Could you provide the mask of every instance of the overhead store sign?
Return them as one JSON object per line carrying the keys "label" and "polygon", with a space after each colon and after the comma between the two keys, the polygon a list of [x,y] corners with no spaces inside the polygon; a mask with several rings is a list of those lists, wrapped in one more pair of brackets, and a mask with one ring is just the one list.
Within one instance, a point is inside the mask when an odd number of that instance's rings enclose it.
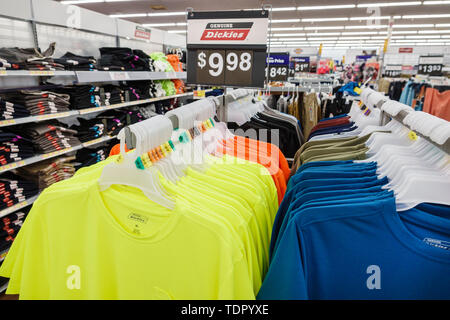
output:
{"label": "overhead store sign", "polygon": [[413,53],[413,48],[399,48],[399,53]]}
{"label": "overhead store sign", "polygon": [[269,79],[271,81],[287,81],[289,76],[289,62],[290,60],[288,52],[284,52],[280,53],[271,53],[267,60]]}
{"label": "overhead store sign", "polygon": [[443,70],[444,56],[440,55],[435,55],[437,56],[420,56],[419,59],[418,74],[433,76],[442,76],[443,72]]}
{"label": "overhead store sign", "polygon": [[214,85],[234,87],[264,87],[264,70],[266,63],[268,16],[268,11],[260,10],[256,11],[234,11],[212,12],[189,12],[187,20],[187,84]]}
{"label": "overhead store sign", "polygon": [[136,26],[134,37],[137,39],[148,40],[152,39],[151,38],[151,30],[143,28],[144,27]]}

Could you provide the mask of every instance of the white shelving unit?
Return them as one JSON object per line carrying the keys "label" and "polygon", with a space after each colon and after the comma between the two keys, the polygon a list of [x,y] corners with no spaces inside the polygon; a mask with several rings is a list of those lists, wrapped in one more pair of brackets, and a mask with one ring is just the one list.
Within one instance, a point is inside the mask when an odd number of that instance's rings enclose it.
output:
{"label": "white shelving unit", "polygon": [[106,137],[101,137],[81,144],[74,147],[64,149],[50,153],[39,155],[5,165],[0,167],[0,173],[6,172],[21,167],[39,162],[45,160],[49,159],[75,151],[94,145],[109,141],[116,138],[116,136],[104,136]]}
{"label": "white shelving unit", "polygon": [[103,111],[138,105],[160,101],[183,97],[189,96],[194,93],[190,92],[188,93],[178,94],[176,95],[153,98],[128,102],[106,106],[95,107],[58,113],[36,116],[21,118],[12,119],[6,120],[0,120],[0,128],[9,126],[13,125],[29,123],[38,122],[53,119],[57,119],[70,117],[74,116],[83,115]]}

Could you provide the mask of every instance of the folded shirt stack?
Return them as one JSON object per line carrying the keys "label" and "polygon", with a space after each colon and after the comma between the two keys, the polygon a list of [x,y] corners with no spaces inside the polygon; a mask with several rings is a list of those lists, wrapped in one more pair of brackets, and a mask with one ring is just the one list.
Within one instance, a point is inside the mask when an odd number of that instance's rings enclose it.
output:
{"label": "folded shirt stack", "polygon": [[64,70],[64,65],[57,63],[50,57],[53,55],[55,48],[55,43],[51,43],[48,49],[43,52],[39,49],[31,48],[19,48],[15,47],[11,48],[0,48],[0,67],[9,70],[21,69],[28,70],[42,70],[49,71]]}
{"label": "folded shirt stack", "polygon": [[105,124],[104,130],[107,135],[112,136],[117,135],[120,130],[124,127],[146,119],[137,111],[127,110],[109,110],[97,116],[97,120],[101,119],[103,124]]}
{"label": "folded shirt stack", "polygon": [[11,172],[7,172],[0,177],[0,210],[2,210],[24,201],[38,194],[39,190],[38,185],[34,182],[29,180],[29,178],[24,178],[15,174]]}
{"label": "folded shirt stack", "polygon": [[26,216],[30,209],[30,208],[20,210],[22,211],[12,213],[0,219],[0,259],[4,258],[4,253],[8,251],[17,234],[21,227]]}
{"label": "folded shirt stack", "polygon": [[66,128],[57,122],[49,122],[45,123],[40,123],[23,126],[16,129],[26,137],[32,140],[36,150],[41,153],[49,153],[80,145],[81,143],[77,137],[76,138],[77,131]]}
{"label": "folded shirt stack", "polygon": [[60,93],[66,94],[70,96],[70,108],[79,110],[77,109],[91,108],[98,107],[102,105],[101,91],[101,87],[90,85],[81,85],[79,86],[67,86],[60,88],[54,89],[53,91]]}
{"label": "folded shirt stack", "polygon": [[95,58],[91,56],[82,56],[74,54],[70,52],[68,52],[61,57],[53,60],[63,65],[66,70],[77,71],[92,71],[97,70],[97,65],[96,67],[97,62]]}
{"label": "folded shirt stack", "polygon": [[16,92],[3,94],[3,99],[4,99],[12,103],[21,105],[27,109],[32,116],[50,114],[62,112],[69,111],[70,103],[70,96],[67,94],[45,91],[33,90],[21,90]]}
{"label": "folded shirt stack", "polygon": [[82,118],[78,118],[79,125],[74,125],[70,127],[73,130],[77,131],[76,137],[82,142],[86,142],[100,137],[105,134],[105,124],[101,119],[97,118],[88,120]]}
{"label": "folded shirt stack", "polygon": [[20,168],[17,171],[17,175],[25,177],[32,177],[34,183],[35,183],[39,186],[39,190],[42,190],[57,182],[67,179],[71,177],[75,174],[75,167],[73,161],[76,159],[75,156],[63,156],[48,160]]}
{"label": "folded shirt stack", "polygon": [[11,102],[4,100],[0,95],[0,120],[6,120],[18,118],[26,117],[30,116],[30,111],[22,105],[17,103]]}
{"label": "folded shirt stack", "polygon": [[13,133],[0,131],[0,165],[5,165],[13,162],[20,161],[27,158],[34,157],[35,153],[34,147],[32,141],[29,139],[24,138],[18,135]]}
{"label": "folded shirt stack", "polygon": [[112,146],[110,143],[105,146],[94,148],[85,148],[77,151],[76,158],[77,165],[75,166],[76,170],[81,169],[79,168],[90,166],[106,159]]}
{"label": "folded shirt stack", "polygon": [[101,100],[102,105],[107,106],[115,104],[119,104],[125,102],[126,92],[124,89],[118,86],[112,85],[106,85],[101,88],[103,89],[102,102]]}
{"label": "folded shirt stack", "polygon": [[142,71],[153,71],[153,66],[152,59],[146,54],[141,50],[133,50],[129,48],[124,48],[104,47],[99,49],[101,54],[98,64],[100,70],[112,71],[117,70]]}

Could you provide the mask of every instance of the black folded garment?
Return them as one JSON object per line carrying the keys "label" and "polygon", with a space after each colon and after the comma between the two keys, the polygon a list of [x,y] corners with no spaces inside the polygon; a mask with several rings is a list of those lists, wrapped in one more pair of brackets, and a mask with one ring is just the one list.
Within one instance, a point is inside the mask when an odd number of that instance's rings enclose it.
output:
{"label": "black folded garment", "polygon": [[106,70],[111,70],[111,68],[122,68],[122,70],[139,71],[151,71],[150,65],[151,61],[150,57],[141,50],[133,50],[129,48],[111,48],[105,47],[100,49],[101,56],[98,62],[101,69]]}
{"label": "black folded garment", "polygon": [[70,96],[70,108],[79,110],[79,109],[99,107],[102,103],[100,93],[100,87],[91,85],[81,85],[79,86],[67,86],[60,88],[54,89],[53,91],[66,94]]}
{"label": "black folded garment", "polygon": [[8,132],[0,131],[0,165],[6,165],[6,164],[22,160],[28,158],[32,157],[36,154],[32,141],[16,134]]}
{"label": "black folded garment", "polygon": [[11,102],[5,100],[0,97],[0,120],[5,120],[30,116],[30,111],[22,105],[17,103]]}
{"label": "black folded garment", "polygon": [[40,192],[37,184],[33,182],[19,176],[11,172],[7,172],[0,177],[0,209],[5,209],[36,195]]}
{"label": "black folded garment", "polygon": [[85,148],[77,151],[76,158],[76,162],[79,163],[75,168],[78,169],[92,165],[107,159],[109,155],[109,151],[112,147],[112,146],[116,144],[116,141],[112,141],[104,146],[95,148]]}
{"label": "black folded garment", "polygon": [[97,118],[88,120],[82,118],[78,118],[79,125],[74,125],[69,128],[77,131],[76,137],[82,142],[86,142],[100,137],[105,134],[105,125],[102,120]]}
{"label": "black folded garment", "polygon": [[59,58],[54,60],[54,61],[63,65],[66,70],[81,71],[92,71],[97,70],[97,65],[96,67],[97,62],[95,58],[91,56],[82,56],[74,54],[70,52],[68,52]]}
{"label": "black folded garment", "polygon": [[32,141],[36,151],[43,153],[49,153],[80,145],[81,143],[77,137],[76,138],[77,131],[68,129],[56,121],[32,124],[28,124],[11,128],[11,131],[19,133],[19,132],[24,136]]}

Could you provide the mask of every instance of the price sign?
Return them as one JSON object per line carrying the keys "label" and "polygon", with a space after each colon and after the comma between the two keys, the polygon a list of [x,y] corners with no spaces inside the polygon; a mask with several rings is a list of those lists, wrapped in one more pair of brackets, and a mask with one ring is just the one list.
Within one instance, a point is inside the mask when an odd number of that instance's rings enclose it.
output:
{"label": "price sign", "polygon": [[264,71],[266,52],[268,17],[268,12],[264,10],[258,11],[237,11],[215,12],[192,12],[188,13],[187,56],[187,83],[193,85],[211,85],[251,87],[264,87]]}
{"label": "price sign", "polygon": [[271,53],[268,59],[268,75],[270,81],[287,81],[289,74],[289,53]]}
{"label": "price sign", "polygon": [[399,77],[402,73],[402,65],[386,65],[384,72],[384,75],[387,77]]}
{"label": "price sign", "polygon": [[294,60],[295,66],[295,72],[309,72],[310,70],[310,61],[309,57],[293,57],[292,59]]}
{"label": "price sign", "polygon": [[197,50],[197,77],[208,83],[218,83],[241,86],[245,86],[252,81],[252,75],[250,71],[252,67],[253,57],[253,51],[237,50]]}
{"label": "price sign", "polygon": [[432,76],[442,76],[443,72],[443,67],[444,57],[442,56],[421,56],[419,59],[418,74],[420,74]]}

